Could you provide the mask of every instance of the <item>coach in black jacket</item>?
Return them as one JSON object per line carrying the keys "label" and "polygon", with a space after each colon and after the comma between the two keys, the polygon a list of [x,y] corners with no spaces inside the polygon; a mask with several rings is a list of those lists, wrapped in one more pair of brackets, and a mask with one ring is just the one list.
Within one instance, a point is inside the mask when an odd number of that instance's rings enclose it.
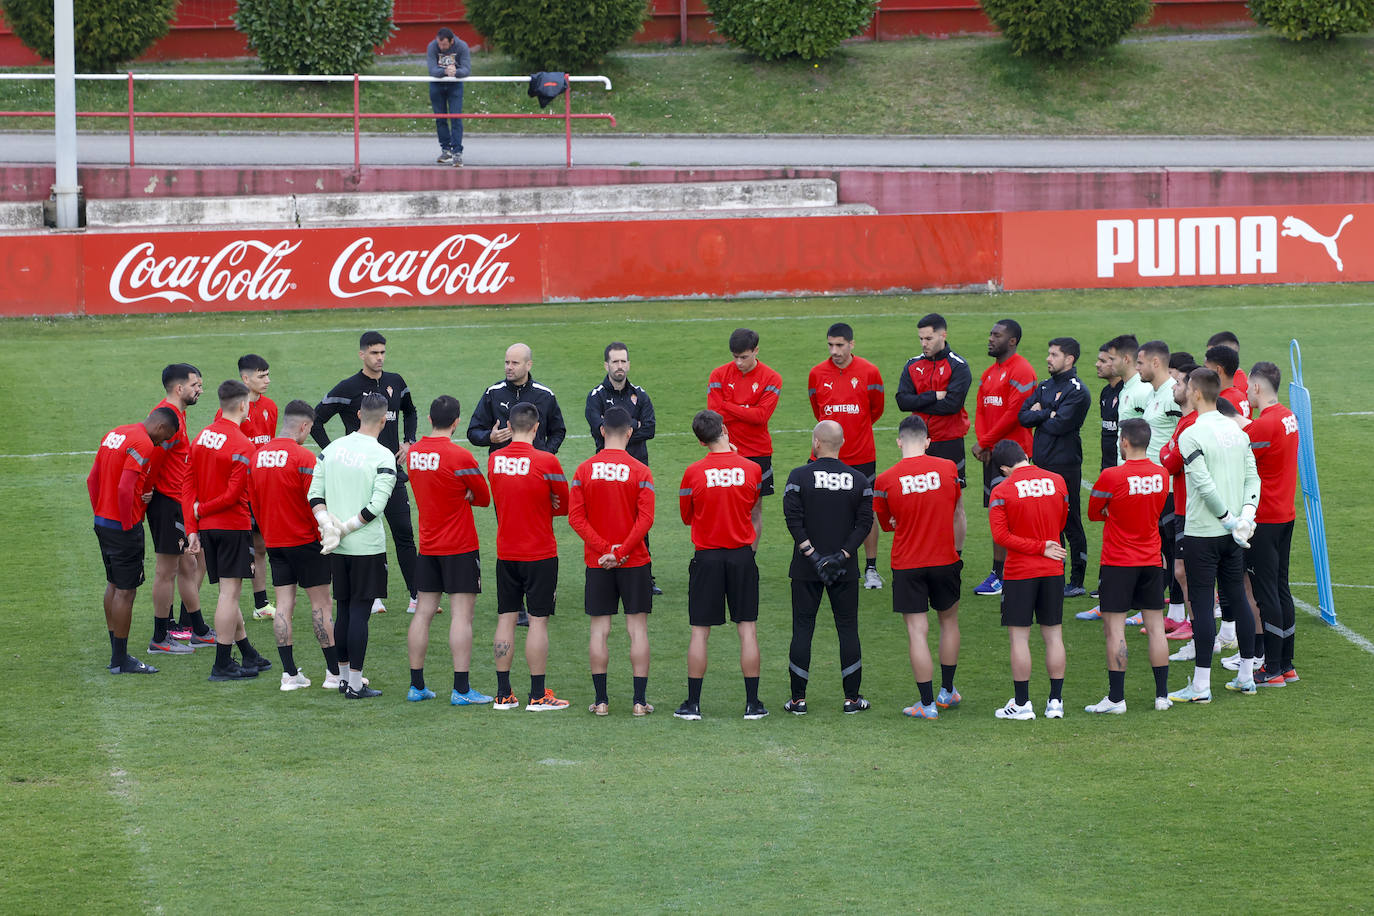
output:
{"label": "coach in black jacket", "polygon": [[[790,568],[793,614],[793,632],[789,655],[791,698],[784,709],[797,715],[804,714],[813,634],[823,589],[828,593],[838,635],[845,713],[858,712],[870,706],[860,693],[862,666],[860,640],[857,626],[859,578],[857,551],[873,525],[872,490],[868,476],[838,460],[844,437],[840,424],[826,419],[814,427],[812,448],[815,460],[790,472],[783,494],[783,507],[786,524],[796,543]],[[821,558],[841,554],[838,564],[839,578],[828,583],[822,581]],[[830,577],[834,565],[825,570]]]}
{"label": "coach in black jacket", "polygon": [[533,444],[535,448],[556,454],[566,436],[566,427],[554,392],[531,378],[532,352],[524,343],[515,343],[508,348],[505,355],[505,379],[489,387],[480,398],[471,414],[467,436],[472,445],[486,447],[493,453],[510,443],[509,414],[511,407],[518,403],[532,403],[539,412],[539,424]]}
{"label": "coach in black jacket", "polygon": [[656,427],[655,410],[645,389],[628,382],[629,361],[627,344],[616,341],[606,346],[604,353],[606,376],[603,382],[588,393],[585,406],[585,416],[594,444],[594,451],[601,451],[605,445],[601,430],[602,416],[612,407],[620,407],[628,412],[634,425],[627,449],[630,456],[647,465],[648,459],[647,440],[654,438]]}
{"label": "coach in black jacket", "polygon": [[1051,376],[1038,385],[1031,397],[1024,402],[1019,413],[1020,424],[1034,430],[1032,461],[1039,467],[1058,473],[1066,481],[1070,510],[1062,536],[1069,544],[1070,578],[1065,590],[1065,597],[1079,597],[1087,593],[1083,586],[1087,556],[1087,544],[1080,511],[1083,455],[1081,433],[1091,402],[1089,391],[1077,376],[1076,365],[1081,346],[1075,338],[1062,337],[1049,341],[1047,367]]}

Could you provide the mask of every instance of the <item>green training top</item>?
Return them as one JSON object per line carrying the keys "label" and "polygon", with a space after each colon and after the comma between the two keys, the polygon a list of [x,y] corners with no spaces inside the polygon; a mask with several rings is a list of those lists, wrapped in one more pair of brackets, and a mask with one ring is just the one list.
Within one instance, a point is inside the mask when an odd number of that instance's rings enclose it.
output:
{"label": "green training top", "polygon": [[1197,421],[1180,435],[1179,447],[1185,466],[1187,497],[1185,536],[1216,537],[1228,534],[1220,520],[1229,512],[1238,517],[1244,505],[1258,507],[1260,482],[1248,437],[1233,421],[1214,410],[1199,415]]}
{"label": "green training top", "polygon": [[1148,460],[1158,463],[1161,449],[1168,442],[1182,416],[1182,409],[1174,400],[1174,391],[1175,381],[1170,375],[1156,391],[1149,383],[1145,383],[1149,392],[1149,398],[1145,401],[1143,418],[1151,426],[1151,436],[1147,451]]}
{"label": "green training top", "polygon": [[342,539],[336,553],[352,556],[367,556],[386,553],[386,537],[381,517],[396,484],[396,456],[373,437],[355,432],[330,442],[315,470],[309,490],[309,500],[323,499],[329,511],[343,522],[362,512],[367,523]]}
{"label": "green training top", "polygon": [[[1153,386],[1141,379],[1138,373],[1124,382],[1118,396],[1118,431],[1122,421],[1129,419],[1144,419],[1146,406],[1154,392]],[[1124,463],[1126,459],[1118,453],[1118,464]],[[1158,452],[1157,448],[1151,459],[1157,461]],[[1150,444],[1153,445],[1153,434]]]}

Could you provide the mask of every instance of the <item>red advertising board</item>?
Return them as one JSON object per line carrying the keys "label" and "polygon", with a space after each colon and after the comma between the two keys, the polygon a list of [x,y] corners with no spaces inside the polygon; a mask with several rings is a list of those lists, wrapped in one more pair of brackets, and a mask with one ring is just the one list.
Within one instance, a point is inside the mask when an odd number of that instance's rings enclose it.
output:
{"label": "red advertising board", "polygon": [[1002,224],[1002,278],[1005,289],[1177,286],[1374,281],[1374,205],[1325,205],[1110,211],[1104,210],[1005,213]]}

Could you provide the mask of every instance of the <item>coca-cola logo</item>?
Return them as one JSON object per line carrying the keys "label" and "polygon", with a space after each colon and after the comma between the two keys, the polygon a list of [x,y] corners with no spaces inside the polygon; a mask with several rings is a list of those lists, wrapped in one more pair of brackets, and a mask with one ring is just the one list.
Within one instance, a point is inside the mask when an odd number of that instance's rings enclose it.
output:
{"label": "coca-cola logo", "polygon": [[474,295],[496,293],[515,280],[509,275],[510,263],[500,255],[521,237],[500,233],[491,238],[475,233],[459,233],[448,237],[430,249],[374,250],[374,240],[367,236],[357,239],[341,252],[334,262],[329,275],[330,292],[338,298],[351,298],[374,293],[388,296]]}
{"label": "coca-cola logo", "polygon": [[152,241],[133,246],[116,264],[109,281],[109,294],[115,301],[128,304],[161,298],[169,303],[194,300],[185,290],[195,289],[195,299],[202,302],[247,300],[256,301],[276,301],[292,288],[290,269],[280,266],[280,262],[301,244],[281,241],[274,244],[250,239],[230,242],[212,255],[158,258]]}

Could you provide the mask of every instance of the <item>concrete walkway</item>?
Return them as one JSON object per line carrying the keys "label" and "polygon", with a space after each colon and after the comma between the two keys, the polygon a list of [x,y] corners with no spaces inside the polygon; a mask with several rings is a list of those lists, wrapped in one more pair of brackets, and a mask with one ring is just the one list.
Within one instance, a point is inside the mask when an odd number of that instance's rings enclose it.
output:
{"label": "concrete walkway", "polygon": [[[1075,168],[1366,168],[1374,166],[1374,138],[1048,137],[961,137],[665,136],[573,135],[574,164],[585,166],[671,166]],[[135,152],[139,166],[350,166],[354,160],[351,134],[187,135],[138,135]],[[464,159],[469,166],[561,166],[566,159],[563,134],[543,136],[485,135],[469,128]],[[364,135],[361,147],[363,165],[432,165],[438,150],[432,135]],[[48,133],[0,133],[0,155],[8,163],[52,163],[56,144]],[[128,163],[127,135],[86,133],[78,138],[78,157],[82,165],[116,165]]]}

